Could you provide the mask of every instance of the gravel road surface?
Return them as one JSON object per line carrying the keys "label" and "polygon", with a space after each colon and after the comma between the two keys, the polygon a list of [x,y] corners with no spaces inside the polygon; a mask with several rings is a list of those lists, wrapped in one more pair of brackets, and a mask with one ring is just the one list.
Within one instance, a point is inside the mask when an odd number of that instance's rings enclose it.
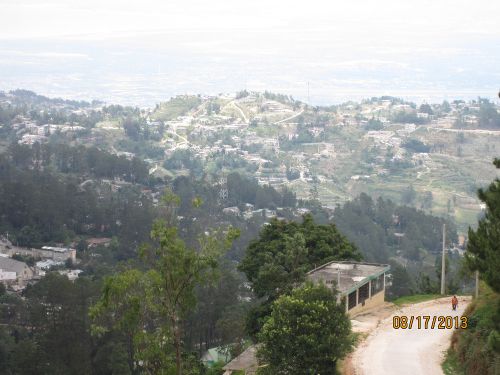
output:
{"label": "gravel road surface", "polygon": [[459,297],[459,308],[455,311],[451,311],[451,298],[438,299],[401,308],[388,318],[381,321],[379,325],[357,349],[353,355],[352,362],[356,375],[442,375],[441,363],[445,352],[448,348],[453,330],[449,329],[418,329],[415,320],[412,329],[393,329],[393,316],[431,316],[431,321],[433,316],[461,316],[470,299],[466,297]]}

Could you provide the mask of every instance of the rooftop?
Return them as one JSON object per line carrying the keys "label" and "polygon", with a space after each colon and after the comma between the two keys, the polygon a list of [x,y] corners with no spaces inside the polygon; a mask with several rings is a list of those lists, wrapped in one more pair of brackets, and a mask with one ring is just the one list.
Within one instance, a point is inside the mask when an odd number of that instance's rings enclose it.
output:
{"label": "rooftop", "polygon": [[71,251],[74,249],[68,248],[57,247],[47,246],[43,246],[42,249],[45,250],[56,252],[60,252],[62,253]]}
{"label": "rooftop", "polygon": [[328,286],[332,286],[339,284],[338,289],[342,295],[357,289],[358,287],[390,270],[390,266],[385,264],[370,263],[341,261],[332,261],[312,270],[308,274],[308,279],[314,282],[322,281]]}
{"label": "rooftop", "polygon": [[22,272],[25,268],[27,266],[26,263],[9,258],[1,257],[0,258],[0,269],[2,269],[5,271],[15,272],[18,274],[22,273]]}
{"label": "rooftop", "polygon": [[256,356],[257,348],[254,344],[244,351],[237,357],[223,367],[224,370],[229,370],[233,371],[244,370],[248,374],[253,373],[257,370],[258,362]]}

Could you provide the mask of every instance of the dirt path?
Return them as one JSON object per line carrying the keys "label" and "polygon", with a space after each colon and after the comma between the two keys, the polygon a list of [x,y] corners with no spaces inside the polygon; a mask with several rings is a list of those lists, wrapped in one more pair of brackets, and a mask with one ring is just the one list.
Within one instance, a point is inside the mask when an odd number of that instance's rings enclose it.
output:
{"label": "dirt path", "polygon": [[248,123],[249,121],[242,109],[233,101],[229,104],[232,104],[239,112],[243,118],[245,123]]}
{"label": "dirt path", "polygon": [[301,115],[304,111],[304,108],[297,113],[287,118],[280,120],[276,122],[274,122],[274,125],[280,124],[281,123],[286,122],[295,118]]}
{"label": "dirt path", "polygon": [[442,375],[441,363],[445,352],[449,346],[452,330],[444,329],[418,329],[415,322],[412,329],[393,329],[393,315],[406,316],[421,316],[425,315],[434,316],[461,316],[469,301],[467,297],[460,297],[458,311],[452,311],[450,305],[450,298],[439,299],[408,306],[396,311],[389,317],[381,321],[379,325],[357,349],[353,354],[351,362],[356,375],[394,375],[398,374],[421,375]]}
{"label": "dirt path", "polygon": [[[178,142],[175,146],[174,148],[176,148],[180,145],[182,144],[186,144],[190,145],[190,143],[187,138],[184,137],[180,135],[173,131],[167,130],[165,130],[165,133],[167,133],[177,138],[177,140],[181,140],[181,142]],[[167,140],[166,138],[160,143],[165,144]]]}

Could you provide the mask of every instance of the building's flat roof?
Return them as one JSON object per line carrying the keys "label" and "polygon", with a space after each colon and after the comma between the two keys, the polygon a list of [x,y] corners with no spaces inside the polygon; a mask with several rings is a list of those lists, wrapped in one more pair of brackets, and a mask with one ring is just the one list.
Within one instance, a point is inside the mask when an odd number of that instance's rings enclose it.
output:
{"label": "building's flat roof", "polygon": [[0,257],[0,269],[1,269],[8,272],[15,272],[18,274],[22,273],[26,266],[27,267],[26,263],[19,261],[10,258]]}
{"label": "building's flat roof", "polygon": [[63,252],[68,252],[74,249],[68,248],[56,247],[48,246],[44,246],[43,245],[42,250],[46,250],[56,252],[65,253]]}
{"label": "building's flat roof", "polygon": [[353,291],[370,280],[376,278],[390,269],[390,265],[384,264],[342,261],[332,261],[310,271],[307,275],[308,279],[314,282],[323,282],[330,287],[336,287],[341,294],[347,294]]}

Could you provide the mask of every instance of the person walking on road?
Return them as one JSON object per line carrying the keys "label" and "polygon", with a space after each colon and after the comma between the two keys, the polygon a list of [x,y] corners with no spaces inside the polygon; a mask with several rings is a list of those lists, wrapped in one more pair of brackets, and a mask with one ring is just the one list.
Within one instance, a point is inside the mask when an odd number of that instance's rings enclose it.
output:
{"label": "person walking on road", "polygon": [[452,309],[455,310],[456,310],[456,309],[458,305],[458,300],[456,296],[454,295],[452,298]]}

